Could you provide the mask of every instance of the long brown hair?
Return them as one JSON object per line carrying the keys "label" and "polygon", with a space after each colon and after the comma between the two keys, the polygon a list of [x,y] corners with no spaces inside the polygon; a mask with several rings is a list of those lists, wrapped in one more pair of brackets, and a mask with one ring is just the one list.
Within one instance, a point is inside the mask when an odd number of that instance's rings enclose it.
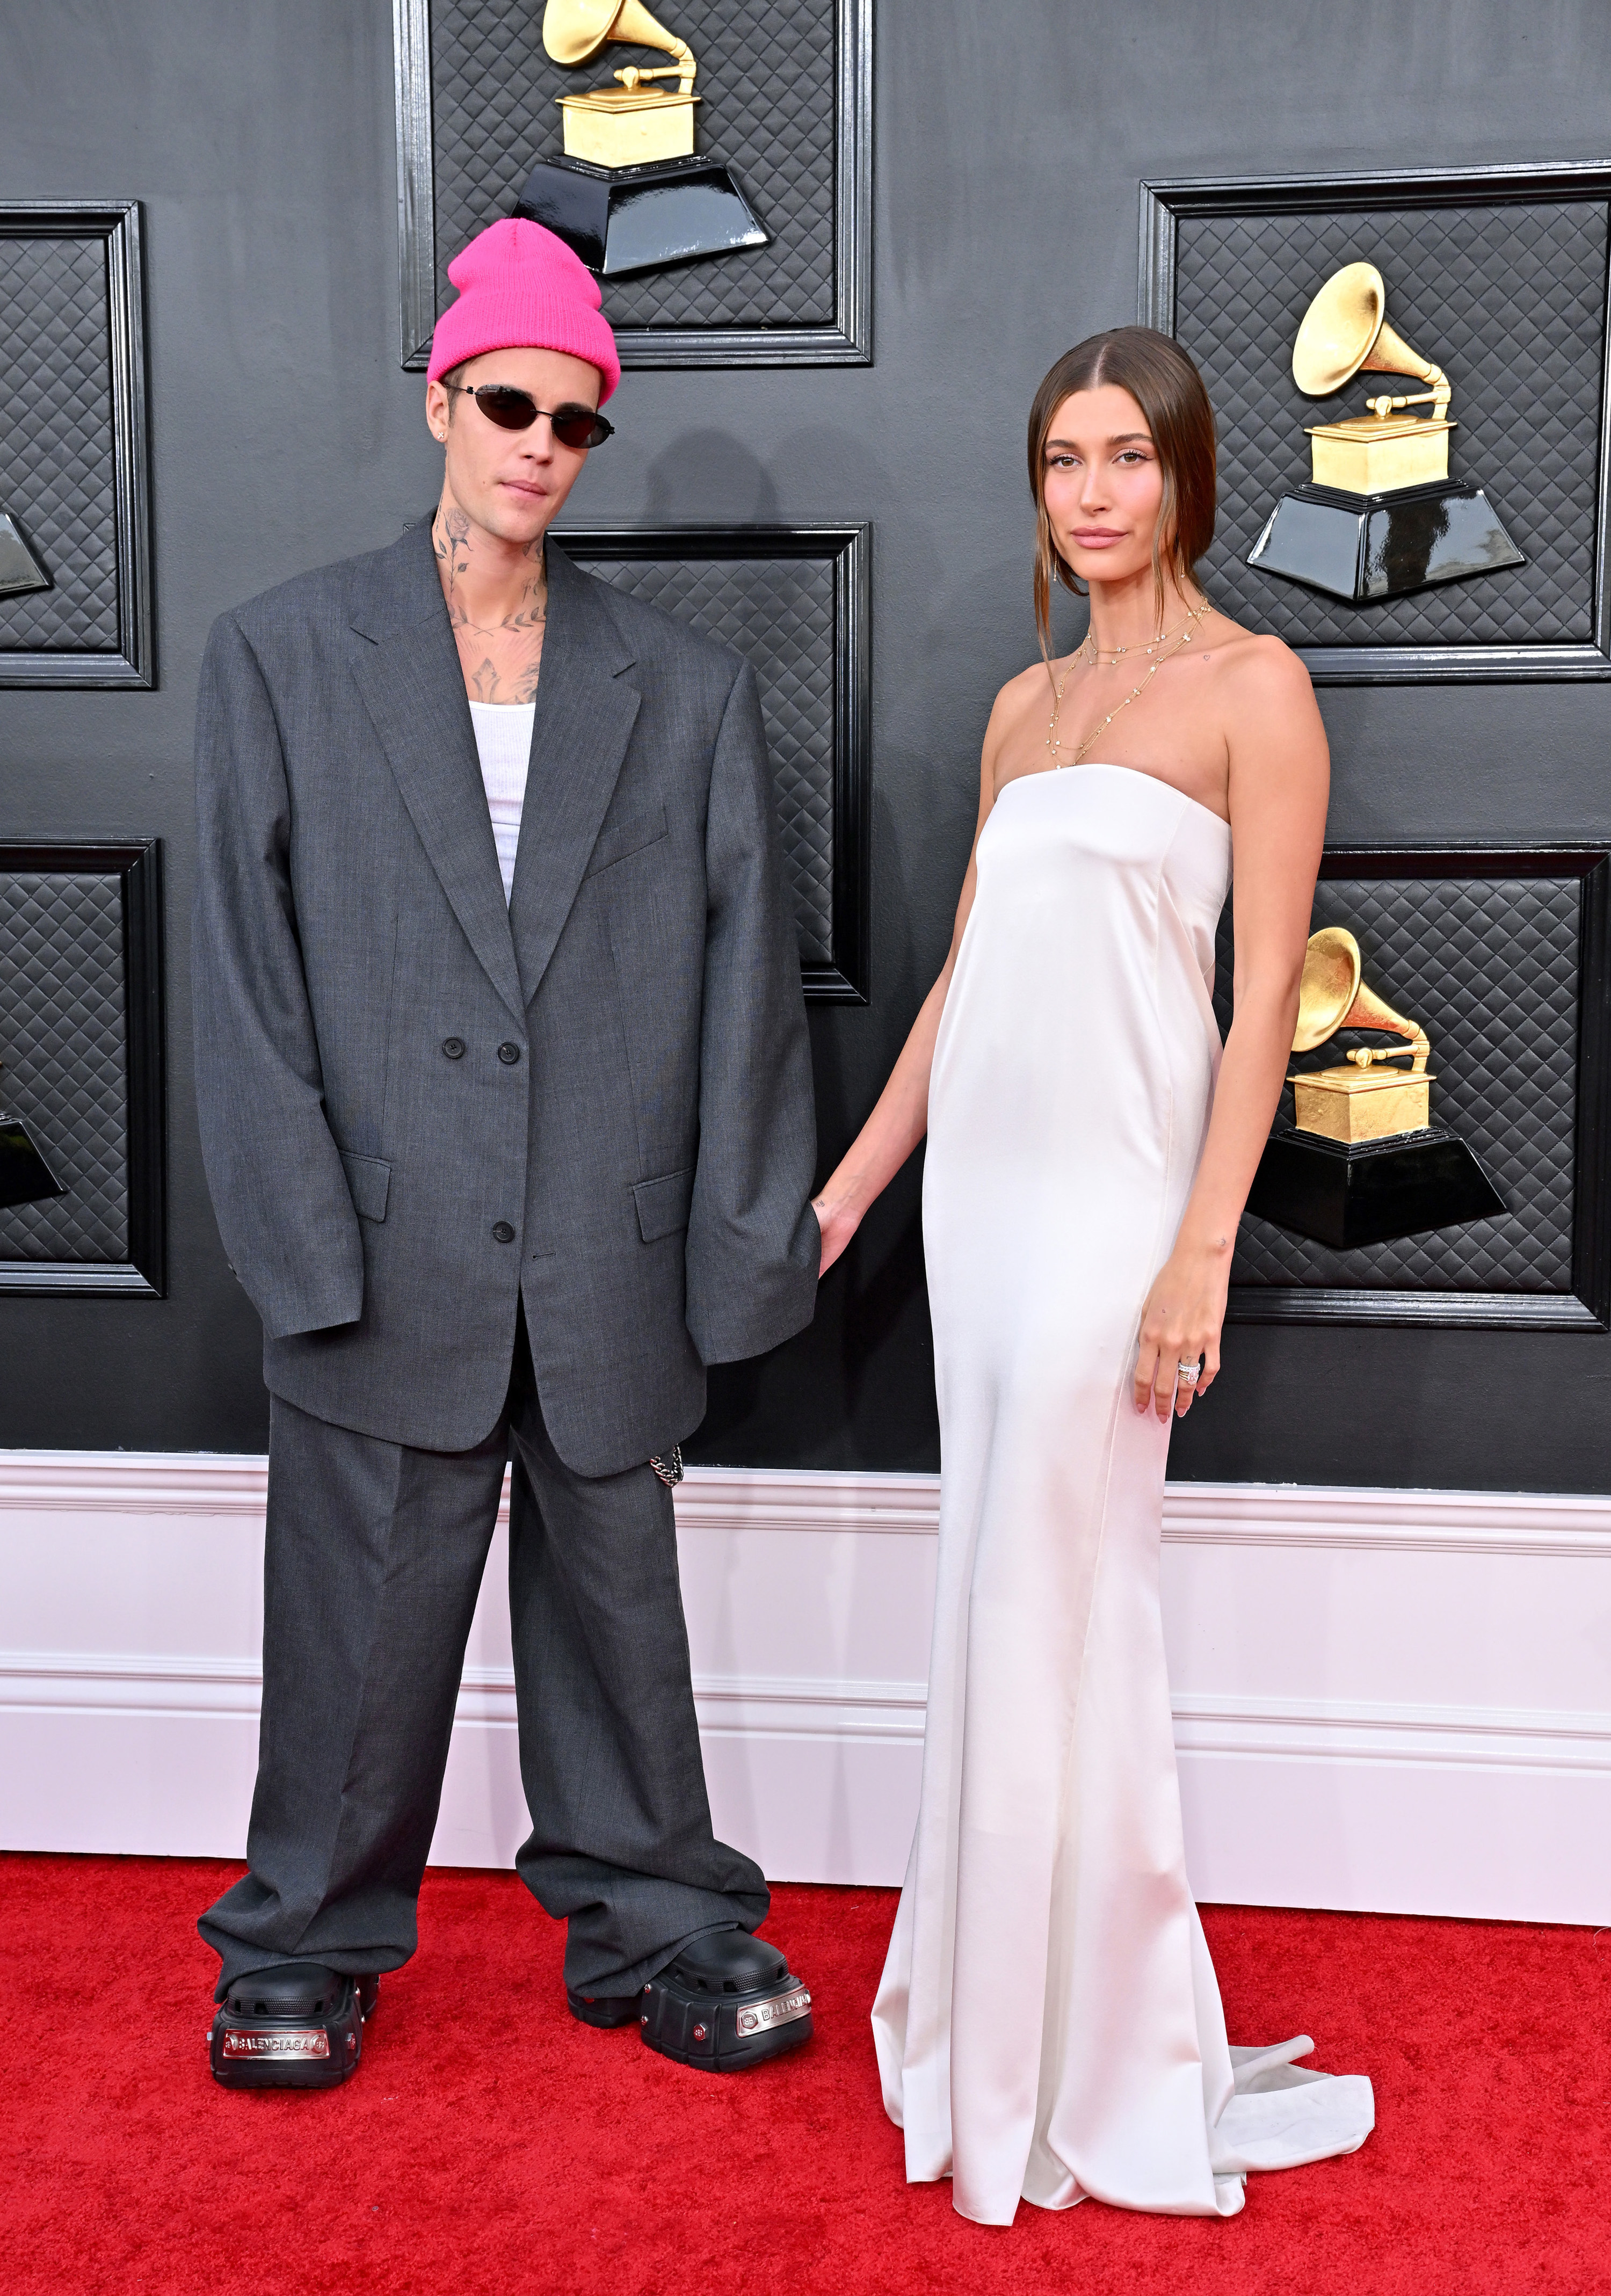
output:
{"label": "long brown hair", "polygon": [[1212,408],[1197,366],[1172,339],[1149,327],[1132,325],[1104,331],[1070,349],[1052,366],[1037,390],[1028,422],[1029,482],[1038,517],[1033,603],[1043,656],[1049,659],[1052,580],[1077,596],[1086,593],[1056,545],[1045,503],[1045,457],[1048,438],[1058,406],[1073,393],[1111,383],[1127,390],[1141,408],[1163,469],[1163,492],[1152,555],[1160,612],[1163,609],[1164,562],[1179,583],[1185,584],[1213,537],[1216,505],[1216,433]]}

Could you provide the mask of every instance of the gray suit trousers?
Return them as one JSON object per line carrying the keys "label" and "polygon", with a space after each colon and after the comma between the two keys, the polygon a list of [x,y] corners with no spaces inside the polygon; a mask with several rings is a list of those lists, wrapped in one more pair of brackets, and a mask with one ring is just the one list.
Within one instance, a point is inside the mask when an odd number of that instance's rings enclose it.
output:
{"label": "gray suit trousers", "polygon": [[564,1972],[569,1988],[612,1997],[634,1992],[692,1935],[719,1926],[758,1927],[769,1897],[758,1866],[713,1838],[692,1694],[670,1494],[647,1464],[593,1480],[565,1467],[547,1438],[522,1328],[505,1414],[488,1440],[465,1453],[432,1453],[327,1424],[275,1396],[272,1405],[259,1768],[248,1839],[249,1872],[201,1916],[201,1934],[223,1956],[218,1998],[246,1971],[305,1957],[357,1975],[398,1968],[417,1945],[416,1900],[435,1824],[466,1639],[495,1524],[505,1460],[513,1456],[510,1582],[521,1772],[533,1830],[515,1860],[522,1877],[549,1915],[568,1921]]}

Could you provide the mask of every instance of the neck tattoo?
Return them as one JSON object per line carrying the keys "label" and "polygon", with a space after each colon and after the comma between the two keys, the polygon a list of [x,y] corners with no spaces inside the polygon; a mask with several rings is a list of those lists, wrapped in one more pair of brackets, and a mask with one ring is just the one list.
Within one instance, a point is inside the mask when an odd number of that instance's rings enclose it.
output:
{"label": "neck tattoo", "polygon": [[505,566],[490,569],[479,563],[473,522],[456,504],[441,507],[433,523],[432,540],[448,611],[470,699],[490,703],[520,704],[533,701],[538,688],[546,622],[547,590],[542,538],[528,546],[518,571],[513,578]]}

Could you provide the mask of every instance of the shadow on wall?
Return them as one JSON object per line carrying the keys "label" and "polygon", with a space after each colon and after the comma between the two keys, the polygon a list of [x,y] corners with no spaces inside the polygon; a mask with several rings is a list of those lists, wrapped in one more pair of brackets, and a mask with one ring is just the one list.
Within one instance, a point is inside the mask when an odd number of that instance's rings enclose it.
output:
{"label": "shadow on wall", "polygon": [[784,522],[775,482],[766,464],[729,433],[713,429],[683,433],[649,463],[645,473],[641,512],[634,522],[650,525],[668,520],[720,524],[777,524]]}

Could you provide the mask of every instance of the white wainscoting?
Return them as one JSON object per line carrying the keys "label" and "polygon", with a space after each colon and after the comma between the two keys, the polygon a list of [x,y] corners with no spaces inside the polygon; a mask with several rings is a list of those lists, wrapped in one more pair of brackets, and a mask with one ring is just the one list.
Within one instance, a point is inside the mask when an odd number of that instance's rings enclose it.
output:
{"label": "white wainscoting", "polygon": [[[1611,1921],[1611,1498],[1175,1483],[1165,1513],[1164,1595],[1191,1873],[1204,1899],[1587,1923]],[[0,1847],[196,1855],[241,1854],[255,1758],[264,1462],[234,1456],[0,1452]],[[779,1878],[893,1883],[905,1864],[919,1780],[938,1485],[931,1477],[692,1469],[678,1494],[679,1538],[699,1709],[717,1827]],[[434,1856],[444,1864],[507,1865],[523,1832],[500,1534],[473,1633]]]}

